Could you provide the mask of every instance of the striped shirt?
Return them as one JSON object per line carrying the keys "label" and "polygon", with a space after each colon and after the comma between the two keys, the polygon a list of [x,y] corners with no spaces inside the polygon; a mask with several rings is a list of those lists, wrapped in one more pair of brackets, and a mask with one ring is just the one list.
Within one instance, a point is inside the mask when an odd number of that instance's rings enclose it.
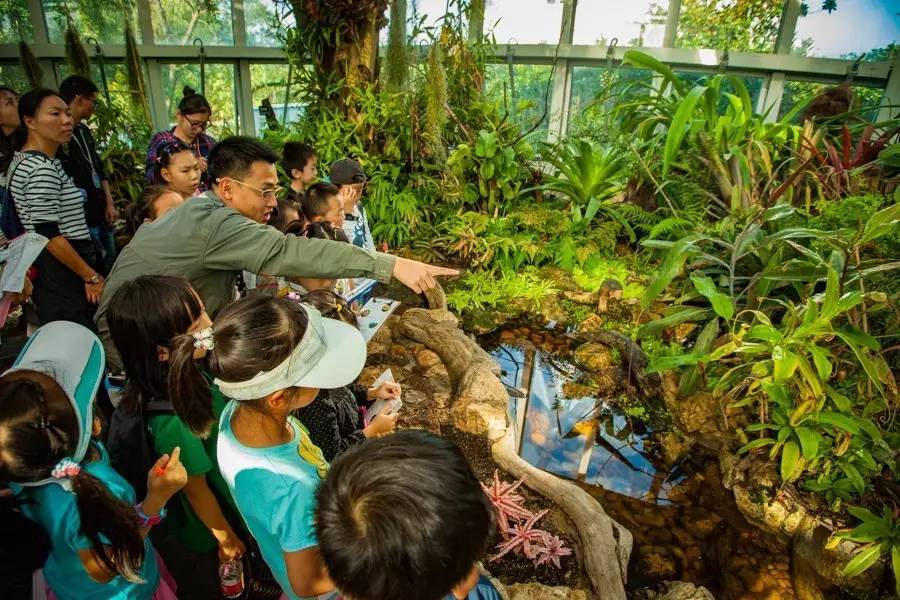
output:
{"label": "striped shirt", "polygon": [[90,240],[90,235],[86,222],[84,208],[84,196],[65,172],[60,161],[39,152],[15,152],[9,171],[9,186],[16,209],[26,231],[39,233],[49,238],[60,235],[71,240]]}

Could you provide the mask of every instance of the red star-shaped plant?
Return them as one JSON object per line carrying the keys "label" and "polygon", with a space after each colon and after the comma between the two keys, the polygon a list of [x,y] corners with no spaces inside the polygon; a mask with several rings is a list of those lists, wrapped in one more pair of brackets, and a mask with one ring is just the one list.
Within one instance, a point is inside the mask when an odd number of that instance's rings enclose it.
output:
{"label": "red star-shaped plant", "polygon": [[573,550],[566,547],[563,540],[557,536],[544,532],[543,546],[539,546],[536,551],[536,555],[534,560],[535,566],[551,562],[560,570],[561,566],[560,558],[571,555]]}
{"label": "red star-shaped plant", "polygon": [[508,535],[508,539],[498,544],[496,554],[489,559],[493,561],[500,558],[512,551],[520,548],[526,558],[531,559],[535,558],[539,546],[543,540],[546,532],[534,528],[535,523],[549,511],[546,509],[534,514],[523,523],[517,523],[509,527]]}
{"label": "red star-shaped plant", "polygon": [[510,524],[531,518],[534,514],[522,505],[523,497],[515,492],[525,479],[521,479],[511,484],[502,482],[499,477],[499,472],[495,470],[491,486],[481,485],[490,499],[498,515],[498,524],[501,535],[505,541],[509,536]]}

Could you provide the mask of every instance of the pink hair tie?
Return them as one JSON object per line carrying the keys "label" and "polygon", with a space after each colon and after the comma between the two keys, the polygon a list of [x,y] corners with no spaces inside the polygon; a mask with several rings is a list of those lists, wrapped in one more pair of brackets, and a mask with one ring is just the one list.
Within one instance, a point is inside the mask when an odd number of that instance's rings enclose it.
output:
{"label": "pink hair tie", "polygon": [[59,461],[51,472],[51,477],[58,479],[69,478],[76,476],[82,471],[80,465],[69,458],[64,458]]}
{"label": "pink hair tie", "polygon": [[290,300],[294,301],[298,301],[301,299],[300,295],[293,291],[288,293],[286,297]]}

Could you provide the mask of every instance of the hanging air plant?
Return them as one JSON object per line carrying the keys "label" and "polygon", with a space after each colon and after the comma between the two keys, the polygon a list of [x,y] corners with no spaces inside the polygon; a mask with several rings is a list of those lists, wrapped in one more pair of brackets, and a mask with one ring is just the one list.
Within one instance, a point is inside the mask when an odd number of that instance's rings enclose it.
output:
{"label": "hanging air plant", "polygon": [[442,52],[439,44],[432,44],[427,60],[424,93],[425,99],[425,124],[424,129],[427,136],[427,146],[429,153],[436,161],[441,162],[446,156],[446,151],[442,137],[442,132],[447,120],[446,107],[448,94],[446,76],[442,60]]}
{"label": "hanging air plant", "polygon": [[44,77],[43,69],[27,43],[20,40],[19,45],[20,62],[25,72],[25,75],[31,87],[41,87]]}
{"label": "hanging air plant", "polygon": [[126,45],[125,62],[128,85],[131,91],[131,100],[134,110],[143,114],[148,124],[151,122],[150,112],[147,99],[146,86],[141,65],[141,60],[138,49],[136,40],[132,29],[130,23],[126,23],[125,32],[125,41]]}
{"label": "hanging air plant", "polygon": [[65,41],[65,54],[72,74],[79,75],[90,78],[90,59],[77,31],[75,29],[71,20],[67,20],[68,22],[64,37]]}
{"label": "hanging air plant", "polygon": [[391,4],[387,47],[386,54],[385,79],[387,88],[392,91],[400,91],[406,88],[409,68],[409,51],[406,38],[406,3],[401,0],[394,0]]}

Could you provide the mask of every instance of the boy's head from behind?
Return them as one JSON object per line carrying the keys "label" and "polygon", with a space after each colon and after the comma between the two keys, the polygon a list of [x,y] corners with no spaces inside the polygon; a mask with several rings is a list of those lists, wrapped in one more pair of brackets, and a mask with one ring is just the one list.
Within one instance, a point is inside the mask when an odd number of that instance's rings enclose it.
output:
{"label": "boy's head from behind", "polygon": [[392,435],[367,441],[342,455],[333,463],[327,478],[318,490],[316,529],[320,550],[334,583],[350,600],[395,600],[399,598],[414,598],[418,600],[440,600],[448,594],[463,599],[477,580],[472,571],[486,548],[494,523],[493,510],[470,466],[458,448],[450,442],[425,431],[405,430]]}
{"label": "boy's head from behind", "polygon": [[277,200],[277,212],[273,214],[267,224],[284,233],[287,232],[287,227],[293,223],[301,221],[301,215],[296,205],[291,201],[284,199]]}
{"label": "boy's head from behind", "polygon": [[305,186],[311,184],[316,181],[318,157],[314,148],[308,144],[300,142],[286,142],[283,147],[281,164],[287,174],[291,180],[297,180]]}
{"label": "boy's head from behind", "polygon": [[344,219],[343,205],[339,197],[339,190],[335,185],[323,182],[311,185],[304,194],[302,201],[302,210],[305,217],[309,222],[326,222],[337,228],[341,227]]}

